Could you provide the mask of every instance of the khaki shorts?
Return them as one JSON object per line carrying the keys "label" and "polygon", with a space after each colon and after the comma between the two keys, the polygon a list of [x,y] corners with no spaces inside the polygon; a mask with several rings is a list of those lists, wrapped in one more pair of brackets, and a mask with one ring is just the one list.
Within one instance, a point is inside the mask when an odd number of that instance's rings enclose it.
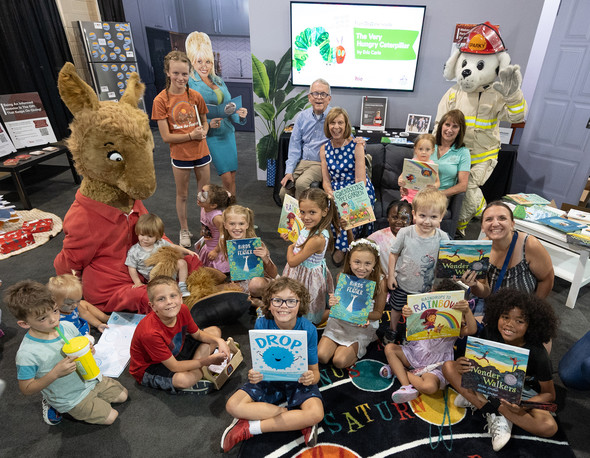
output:
{"label": "khaki shorts", "polygon": [[119,382],[108,377],[104,377],[85,398],[67,413],[77,420],[86,422],[92,424],[104,424],[111,412],[112,408],[110,403],[115,401],[125,389]]}

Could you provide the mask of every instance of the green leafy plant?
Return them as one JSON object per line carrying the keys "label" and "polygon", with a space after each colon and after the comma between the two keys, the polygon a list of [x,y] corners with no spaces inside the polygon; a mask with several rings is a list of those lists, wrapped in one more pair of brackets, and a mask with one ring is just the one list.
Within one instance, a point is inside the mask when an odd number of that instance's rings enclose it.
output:
{"label": "green leafy plant", "polygon": [[258,142],[256,147],[259,169],[266,170],[268,159],[277,159],[278,145],[278,139],[286,124],[295,117],[295,115],[305,108],[308,102],[307,92],[303,91],[291,97],[287,96],[295,89],[290,80],[291,70],[291,51],[290,47],[277,64],[271,60],[260,61],[252,54],[253,82],[253,91],[263,102],[254,104],[255,113],[264,121],[264,135]]}

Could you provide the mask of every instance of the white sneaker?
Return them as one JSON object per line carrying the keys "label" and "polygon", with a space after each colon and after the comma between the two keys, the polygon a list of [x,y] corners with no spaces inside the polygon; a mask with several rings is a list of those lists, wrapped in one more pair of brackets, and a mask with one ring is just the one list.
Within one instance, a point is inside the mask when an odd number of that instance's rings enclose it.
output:
{"label": "white sneaker", "polygon": [[179,287],[181,294],[183,298],[188,297],[191,295],[190,291],[188,290],[187,285],[185,282],[179,282]]}
{"label": "white sneaker", "polygon": [[458,407],[465,408],[472,408],[476,407],[463,396],[461,394],[457,394],[457,395],[454,401],[454,405]]}
{"label": "white sneaker", "polygon": [[487,429],[491,436],[493,449],[495,451],[501,450],[511,438],[512,423],[503,416],[501,415],[487,413]]}
{"label": "white sneaker", "polygon": [[180,232],[179,243],[179,245],[185,248],[190,248],[191,246],[191,236],[190,231],[186,229],[182,229]]}

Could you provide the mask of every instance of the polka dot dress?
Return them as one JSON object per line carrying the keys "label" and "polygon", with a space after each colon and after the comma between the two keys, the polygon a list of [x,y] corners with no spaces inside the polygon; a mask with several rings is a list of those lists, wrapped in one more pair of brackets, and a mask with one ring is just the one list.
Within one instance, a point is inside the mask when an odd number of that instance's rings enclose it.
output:
{"label": "polka dot dress", "polygon": [[[353,140],[339,148],[334,148],[329,140],[325,145],[325,156],[333,190],[338,190],[355,183],[355,144]],[[346,252],[348,248],[348,242],[346,234],[343,230],[335,241],[335,249]],[[366,189],[372,205],[374,206],[375,200],[375,193],[374,186],[367,175]],[[373,230],[373,222],[368,225],[360,226],[353,229],[353,233],[357,238],[361,231],[366,229],[370,234]]]}

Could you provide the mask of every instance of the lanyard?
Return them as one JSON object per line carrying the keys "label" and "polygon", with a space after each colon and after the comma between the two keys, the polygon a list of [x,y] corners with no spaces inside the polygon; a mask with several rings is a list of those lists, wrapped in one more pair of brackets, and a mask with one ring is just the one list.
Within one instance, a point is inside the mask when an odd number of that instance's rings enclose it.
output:
{"label": "lanyard", "polygon": [[503,264],[502,268],[495,284],[492,290],[492,293],[496,292],[500,288],[513,252],[516,242],[518,238],[518,232],[515,231],[510,245]]}

